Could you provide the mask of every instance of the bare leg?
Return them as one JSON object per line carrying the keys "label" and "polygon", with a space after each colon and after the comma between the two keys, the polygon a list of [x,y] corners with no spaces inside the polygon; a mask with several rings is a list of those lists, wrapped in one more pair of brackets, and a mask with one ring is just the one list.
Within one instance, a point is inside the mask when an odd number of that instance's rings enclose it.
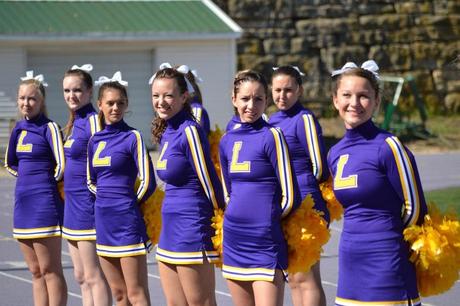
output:
{"label": "bare leg", "polygon": [[74,277],[77,282],[80,286],[82,298],[82,306],[92,306],[94,305],[90,287],[85,281],[83,264],[79,252],[78,245],[76,241],[72,241],[68,240],[68,246],[72,261],[74,268]]}
{"label": "bare leg", "polygon": [[232,297],[233,304],[236,306],[255,306],[255,301],[254,292],[252,287],[253,281],[246,281],[226,280]]}
{"label": "bare leg", "polygon": [[128,298],[127,289],[123,275],[120,260],[119,258],[115,258],[105,257],[99,256],[100,261],[102,269],[110,287],[113,297],[114,295],[116,306],[130,306]]}
{"label": "bare leg", "polygon": [[120,258],[121,265],[124,278],[125,282],[127,288],[128,298],[131,304],[135,306],[150,306],[150,301],[148,285],[147,267],[146,258],[145,254],[140,256],[136,256],[124,257]]}
{"label": "bare leg", "polygon": [[326,301],[325,294],[321,283],[320,268],[320,264],[318,261],[311,269],[309,272],[303,273],[296,273],[289,276],[289,284],[291,289],[292,299],[294,306],[326,306]]}
{"label": "bare leg", "polygon": [[178,265],[177,270],[182,288],[189,306],[216,306],[215,291],[215,285],[214,266],[206,261],[202,264],[192,265]]}
{"label": "bare leg", "polygon": [[63,272],[61,257],[61,237],[51,237],[47,238],[37,239],[33,244],[35,252],[36,253],[42,274],[44,276],[48,293],[49,306],[62,306],[67,304],[67,287]]}
{"label": "bare leg", "polygon": [[100,264],[99,259],[96,253],[96,246],[94,241],[78,241],[78,247],[80,258],[82,262],[84,270],[84,279],[91,291],[91,295],[95,306],[108,306],[112,305],[112,298],[111,294],[110,289],[101,268]]}
{"label": "bare leg", "polygon": [[258,306],[283,306],[284,288],[284,278],[283,274],[281,270],[276,270],[275,276],[273,282],[261,281],[254,281],[252,286],[254,292],[255,304]]}
{"label": "bare leg", "polygon": [[159,271],[161,284],[163,289],[164,294],[167,302],[167,306],[188,306],[185,294],[182,288],[177,270],[176,265],[160,262],[158,262]]}
{"label": "bare leg", "polygon": [[39,263],[33,247],[33,240],[25,239],[23,240],[18,240],[20,248],[23,254],[25,260],[32,275],[33,300],[35,306],[48,306],[48,296],[45,279],[41,273]]}

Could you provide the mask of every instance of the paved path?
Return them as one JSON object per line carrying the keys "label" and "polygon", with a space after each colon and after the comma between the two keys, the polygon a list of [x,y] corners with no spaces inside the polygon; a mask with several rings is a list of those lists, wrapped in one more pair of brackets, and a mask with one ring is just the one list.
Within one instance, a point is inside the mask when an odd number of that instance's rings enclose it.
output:
{"label": "paved path", "polygon": [[[32,305],[31,277],[26,267],[16,241],[11,238],[14,180],[0,172],[0,294],[1,298],[0,305],[5,306],[15,306]],[[423,184],[425,190],[430,190],[453,186],[460,186],[460,152],[442,154],[416,155],[417,161]],[[341,222],[331,224],[331,238],[325,249],[321,261],[321,268],[324,288],[327,296],[327,305],[333,305],[336,290],[337,276],[337,251],[339,237],[341,229]],[[72,263],[64,242],[63,261],[69,292],[68,306],[81,305],[80,291],[72,275]],[[149,257],[149,286],[153,305],[166,305],[160,285],[157,266],[152,253]],[[423,299],[424,305],[443,306],[456,306],[460,304],[460,285],[458,281],[454,288],[442,295],[434,297]],[[226,285],[220,274],[220,270],[216,270],[217,287],[216,295],[219,306],[228,306],[233,305]],[[285,305],[291,305],[288,286],[286,286]]]}

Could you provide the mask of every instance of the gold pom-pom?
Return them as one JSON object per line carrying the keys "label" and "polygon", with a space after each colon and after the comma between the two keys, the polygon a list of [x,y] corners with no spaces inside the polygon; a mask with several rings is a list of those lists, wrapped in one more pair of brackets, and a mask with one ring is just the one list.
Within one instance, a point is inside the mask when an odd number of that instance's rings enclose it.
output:
{"label": "gold pom-pom", "polygon": [[337,221],[341,219],[343,214],[343,207],[340,203],[336,198],[333,191],[332,176],[330,176],[328,180],[320,184],[320,188],[322,195],[323,198],[326,202],[330,215],[330,220],[331,222],[335,220]]}
{"label": "gold pom-pom", "polygon": [[216,125],[216,126],[215,130],[211,130],[208,137],[209,142],[210,146],[211,155],[211,159],[213,163],[217,173],[220,179],[222,180],[220,176],[221,176],[221,168],[219,154],[219,142],[223,135],[223,133],[220,128]]}
{"label": "gold pom-pom", "polygon": [[[140,204],[141,213],[142,213],[146,227],[147,234],[151,241],[153,245],[159,244],[158,243],[161,230],[161,214],[162,202],[164,198],[165,192],[157,186],[153,194],[149,196],[147,200]],[[134,190],[139,189],[140,181],[138,177],[135,182]]]}
{"label": "gold pom-pom", "polygon": [[220,261],[215,265],[218,267],[222,267],[222,258],[223,236],[223,229],[224,211],[219,208],[214,210],[214,215],[211,220],[212,222],[212,227],[213,227],[215,231],[215,235],[212,237],[212,241],[214,248],[218,253],[220,258]]}
{"label": "gold pom-pom", "polygon": [[140,208],[143,215],[144,221],[146,226],[147,234],[151,241],[154,245],[158,243],[161,229],[161,212],[162,202],[165,194],[164,191],[157,187],[155,191],[146,201],[141,204]]}
{"label": "gold pom-pom", "polygon": [[288,245],[288,273],[307,272],[319,260],[323,245],[327,243],[330,237],[330,233],[327,227],[326,221],[321,217],[322,213],[313,208],[314,202],[309,194],[302,202],[299,208],[294,211],[284,220],[282,225],[284,234]]}
{"label": "gold pom-pom", "polygon": [[404,239],[410,243],[411,251],[411,255],[410,259],[415,265],[416,269],[417,283],[420,294],[425,297],[442,293],[450,289],[458,279],[460,266],[460,222],[456,213],[452,213],[443,215],[434,204],[429,204],[428,214],[424,217],[424,222],[421,226],[413,225],[404,230]]}
{"label": "gold pom-pom", "polygon": [[61,181],[57,182],[57,187],[59,195],[62,201],[64,202],[65,198],[64,186],[64,182],[62,179]]}

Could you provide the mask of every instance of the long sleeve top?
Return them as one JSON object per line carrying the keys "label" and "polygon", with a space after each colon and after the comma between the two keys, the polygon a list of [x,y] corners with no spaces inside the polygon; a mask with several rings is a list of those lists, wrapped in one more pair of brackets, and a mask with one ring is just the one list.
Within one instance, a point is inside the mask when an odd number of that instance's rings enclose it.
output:
{"label": "long sleeve top", "polygon": [[19,121],[13,129],[11,135],[5,157],[5,166],[8,172],[18,178],[16,185],[18,187],[30,187],[50,186],[55,185],[57,181],[61,180],[64,172],[65,164],[63,145],[62,138],[58,125],[42,114],[32,119],[27,119]]}
{"label": "long sleeve top", "polygon": [[203,201],[210,204],[207,208],[212,214],[212,209],[223,208],[224,204],[221,185],[210,157],[210,150],[208,141],[203,131],[196,121],[184,110],[183,110],[167,121],[167,127],[162,136],[160,144],[160,155],[156,165],[157,173],[160,179],[166,183],[165,192],[165,197],[162,208],[164,212],[193,211],[197,210],[197,203],[203,203]]}
{"label": "long sleeve top", "polygon": [[[285,136],[293,165],[293,169],[295,173],[301,193],[302,197],[314,192],[320,194],[318,183],[325,181],[329,176],[329,171],[327,167],[327,158],[321,128],[313,113],[305,108],[297,101],[289,110],[276,112],[270,118],[269,122],[282,130]],[[325,219],[329,221],[329,212],[324,201],[316,201],[314,208],[322,212]]]}
{"label": "long sleeve top", "polygon": [[278,223],[300,204],[300,193],[294,176],[287,146],[282,132],[269,124],[261,118],[253,123],[245,123],[241,122],[241,126],[226,133],[220,141],[220,157],[222,168],[224,191],[227,201],[226,218],[240,224],[245,224],[252,226],[266,227]]}
{"label": "long sleeve top", "polygon": [[[123,120],[111,125],[106,125],[103,130],[94,134],[90,139],[88,143],[88,179],[87,183],[90,191],[96,194],[97,198],[97,203],[103,203],[102,199],[107,195],[108,198],[118,195],[120,198],[129,199],[136,199],[139,203],[143,202],[152,194],[156,187],[156,183],[151,160],[140,133],[136,130],[129,127]],[[140,182],[138,189],[134,190],[136,178],[139,178]],[[106,205],[114,204],[107,202]]]}
{"label": "long sleeve top", "polygon": [[312,112],[306,109],[298,102],[288,110],[276,112],[270,118],[269,123],[280,128],[285,136],[289,149],[297,176],[304,175],[306,182],[299,188],[309,188],[305,186],[315,186],[315,184],[310,185],[311,180],[315,178],[318,183],[325,181],[329,176],[329,172],[327,166],[327,156],[324,143],[322,136],[322,130],[317,120]]}
{"label": "long sleeve top", "polygon": [[66,160],[66,170],[64,174],[64,185],[66,191],[86,189],[87,173],[86,174],[87,160],[87,149],[89,138],[101,129],[100,126],[96,111],[92,105],[88,104],[76,111],[72,132],[66,140],[64,144],[64,149]]}
{"label": "long sleeve top", "polygon": [[370,120],[356,128],[347,130],[343,139],[330,149],[328,160],[328,164],[334,177],[333,186],[336,197],[345,208],[344,219],[344,233],[375,235],[376,239],[386,237],[400,236],[405,227],[422,222],[427,210],[422,188],[415,160],[411,152],[401,144],[398,138],[387,132],[378,128]]}

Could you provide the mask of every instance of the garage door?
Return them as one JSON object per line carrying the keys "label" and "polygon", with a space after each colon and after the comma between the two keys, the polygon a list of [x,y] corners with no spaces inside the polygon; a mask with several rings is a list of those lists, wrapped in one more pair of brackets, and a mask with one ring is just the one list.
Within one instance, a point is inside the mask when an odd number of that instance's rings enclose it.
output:
{"label": "garage door", "polygon": [[[141,131],[148,146],[152,147],[150,140],[150,125],[153,114],[150,95],[150,89],[147,83],[152,73],[153,68],[153,53],[151,50],[135,51],[104,50],[103,52],[99,50],[88,50],[84,52],[63,49],[58,51],[40,50],[36,50],[28,52],[27,57],[27,69],[43,74],[49,86],[47,88],[47,104],[48,114],[51,119],[57,122],[63,127],[67,121],[68,115],[68,111],[63,97],[62,88],[62,79],[65,71],[75,64],[80,65],[88,63],[92,64],[94,68],[91,74],[95,80],[102,75],[111,77],[115,71],[121,71],[124,80],[128,81],[129,111],[125,116],[126,122]],[[93,94],[93,105],[96,105],[97,93],[98,87],[95,86]]]}

